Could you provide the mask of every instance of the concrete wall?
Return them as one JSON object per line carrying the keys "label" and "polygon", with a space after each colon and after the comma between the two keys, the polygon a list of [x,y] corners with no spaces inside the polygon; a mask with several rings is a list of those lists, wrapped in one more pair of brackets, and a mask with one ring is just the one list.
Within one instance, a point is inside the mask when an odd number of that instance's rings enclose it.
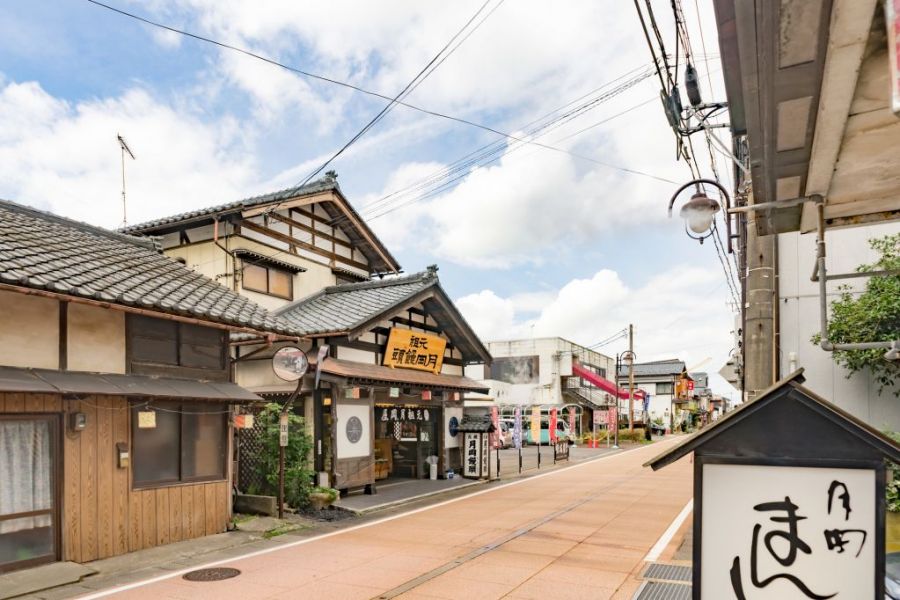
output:
{"label": "concrete wall", "polygon": [[102,308],[72,303],[68,308],[67,369],[75,371],[87,371],[125,374],[126,368],[125,314],[121,312]]}
{"label": "concrete wall", "polygon": [[[871,375],[859,372],[848,379],[848,372],[834,362],[832,354],[824,351],[809,340],[819,329],[819,308],[818,283],[810,281],[815,258],[815,234],[779,234],[779,259],[778,270],[780,345],[779,357],[781,374],[786,375],[791,369],[791,354],[795,355],[796,366],[805,368],[806,386],[830,401],[879,429],[900,430],[900,403],[890,390],[885,390],[880,396]],[[830,275],[851,272],[860,264],[872,261],[875,257],[866,240],[900,231],[900,223],[894,223],[845,229],[829,230],[826,235],[827,249],[827,269]],[[839,296],[838,285],[849,285],[857,293],[865,289],[865,278],[828,282],[828,304]]]}
{"label": "concrete wall", "polygon": [[0,291],[0,329],[3,333],[4,342],[0,347],[0,365],[18,367],[57,369],[59,365],[59,338],[58,334],[59,314],[59,306],[57,301],[13,292]]}

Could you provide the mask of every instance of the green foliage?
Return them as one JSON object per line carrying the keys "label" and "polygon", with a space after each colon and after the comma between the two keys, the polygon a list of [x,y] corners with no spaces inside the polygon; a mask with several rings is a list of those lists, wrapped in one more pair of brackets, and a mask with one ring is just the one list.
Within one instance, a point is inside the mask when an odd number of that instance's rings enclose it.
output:
{"label": "green foliage", "polygon": [[[880,341],[890,341],[900,339],[900,275],[868,278],[865,291],[854,298],[847,286],[842,286],[840,298],[831,303],[832,313],[829,321],[827,333],[831,343],[850,343]],[[870,370],[878,386],[879,395],[885,388],[893,388],[900,380],[900,361],[889,361],[884,359],[885,349],[835,351],[833,357],[836,362],[850,371],[850,375],[859,371]],[[881,255],[875,263],[860,265],[857,272],[869,272],[881,270],[900,270],[900,233],[869,240],[870,246]],[[819,334],[812,338],[813,343],[821,342]],[[893,393],[900,398],[900,386]]]}
{"label": "green foliage", "polygon": [[[288,445],[285,449],[285,502],[292,507],[303,507],[309,504],[308,496],[313,487],[314,472],[310,463],[310,459],[313,443],[302,417],[289,413],[289,436]],[[265,432],[262,438],[262,450],[257,467],[268,484],[267,492],[273,495],[277,494],[279,475],[279,421],[281,406],[275,403],[269,403],[257,417],[265,426]]]}
{"label": "green foliage", "polygon": [[339,491],[336,489],[328,487],[314,486],[310,491],[310,493],[323,494],[329,496],[329,502],[333,502],[337,499],[339,495]]}
{"label": "green foliage", "polygon": [[[893,512],[900,512],[900,466],[894,463],[889,462],[887,465],[889,473],[888,482],[886,486],[886,506],[888,511]],[[894,432],[886,432],[887,435],[897,442],[900,442],[900,433]]]}

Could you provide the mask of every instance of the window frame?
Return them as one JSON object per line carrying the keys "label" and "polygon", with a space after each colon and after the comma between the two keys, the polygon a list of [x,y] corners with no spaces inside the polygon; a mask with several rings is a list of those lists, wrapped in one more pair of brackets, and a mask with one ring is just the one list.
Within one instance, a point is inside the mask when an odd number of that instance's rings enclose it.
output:
{"label": "window frame", "polygon": [[[241,276],[241,283],[242,289],[271,296],[288,300],[293,300],[293,278],[294,274],[285,269],[280,269],[274,266],[248,261],[242,258],[242,272],[249,266],[265,270],[266,289],[260,289],[246,285],[245,277]],[[271,291],[272,287],[271,282],[271,271],[276,271],[284,274],[288,277],[289,285],[289,293],[286,295],[279,294]]]}
{"label": "window frame", "polygon": [[[656,395],[675,395],[675,387],[674,383],[670,382],[656,382],[655,387]],[[668,391],[660,391],[660,386],[668,386]]]}
{"label": "window frame", "polygon": [[227,481],[228,476],[229,417],[228,404],[210,403],[210,412],[222,411],[221,417],[222,421],[222,451],[220,457],[221,473],[212,475],[185,477],[185,454],[184,447],[185,431],[184,406],[197,405],[208,403],[184,399],[160,402],[161,406],[148,406],[147,408],[161,408],[167,410],[178,410],[178,438],[176,442],[177,447],[178,479],[159,479],[151,481],[136,481],[135,474],[138,455],[134,446],[139,429],[135,413],[142,407],[140,403],[130,403],[129,410],[131,440],[130,447],[131,457],[131,489],[137,491],[203,483]]}

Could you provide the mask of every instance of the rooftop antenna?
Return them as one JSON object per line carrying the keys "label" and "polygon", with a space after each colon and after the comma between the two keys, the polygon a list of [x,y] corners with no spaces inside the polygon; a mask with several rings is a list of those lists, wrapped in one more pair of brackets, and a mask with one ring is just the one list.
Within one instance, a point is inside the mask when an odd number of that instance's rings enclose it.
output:
{"label": "rooftop antenna", "polygon": [[125,168],[125,156],[126,152],[130,156],[132,160],[136,160],[136,159],[133,153],[130,149],[125,140],[120,134],[117,134],[117,138],[121,151],[122,184],[123,219],[122,224],[123,227],[127,226],[126,197]]}

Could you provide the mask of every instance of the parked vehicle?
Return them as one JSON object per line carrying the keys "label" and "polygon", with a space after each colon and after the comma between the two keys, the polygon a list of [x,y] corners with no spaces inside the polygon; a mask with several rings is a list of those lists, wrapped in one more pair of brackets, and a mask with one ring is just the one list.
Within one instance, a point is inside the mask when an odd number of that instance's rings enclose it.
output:
{"label": "parked vehicle", "polygon": [[900,600],[900,552],[894,552],[886,554],[885,577],[885,600]]}
{"label": "parked vehicle", "polygon": [[[556,435],[557,439],[563,439],[573,443],[573,442],[567,422],[561,419],[556,421]],[[541,429],[540,444],[545,445],[550,445],[549,426],[548,420],[542,420],[541,425]],[[525,431],[525,444],[536,444],[537,442],[533,440],[530,426],[530,422],[523,424]]]}
{"label": "parked vehicle", "polygon": [[513,446],[513,424],[507,421],[500,420],[499,424],[500,428],[499,440],[500,438],[500,447],[504,449],[509,448]]}

